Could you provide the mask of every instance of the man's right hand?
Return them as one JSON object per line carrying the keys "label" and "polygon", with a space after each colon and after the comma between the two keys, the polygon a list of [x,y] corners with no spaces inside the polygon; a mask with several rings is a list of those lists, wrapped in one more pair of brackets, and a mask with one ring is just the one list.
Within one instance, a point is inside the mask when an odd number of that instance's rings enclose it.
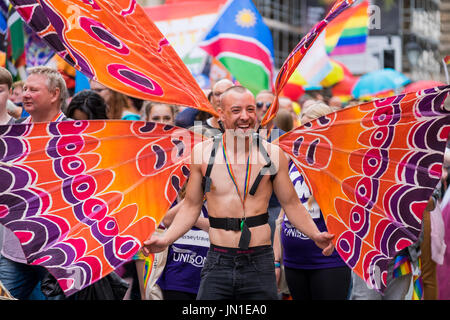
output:
{"label": "man's right hand", "polygon": [[165,238],[165,237],[158,236],[156,235],[152,235],[150,239],[144,241],[144,246],[143,244],[142,250],[145,256],[147,256],[151,253],[156,253],[164,251],[168,246],[168,244]]}

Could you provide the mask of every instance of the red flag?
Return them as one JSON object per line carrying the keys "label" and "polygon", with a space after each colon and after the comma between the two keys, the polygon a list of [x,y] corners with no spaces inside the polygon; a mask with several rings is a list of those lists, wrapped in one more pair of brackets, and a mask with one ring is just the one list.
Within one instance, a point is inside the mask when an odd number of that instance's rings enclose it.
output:
{"label": "red flag", "polygon": [[445,62],[448,66],[450,63],[450,56],[446,56],[444,59]]}

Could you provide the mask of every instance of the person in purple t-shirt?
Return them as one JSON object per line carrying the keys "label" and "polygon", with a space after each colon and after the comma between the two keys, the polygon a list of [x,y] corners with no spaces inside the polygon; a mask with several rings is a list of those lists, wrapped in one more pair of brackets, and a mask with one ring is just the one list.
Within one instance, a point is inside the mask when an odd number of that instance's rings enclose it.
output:
{"label": "person in purple t-shirt", "polygon": [[[205,202],[202,207],[200,216],[195,225],[185,234],[168,247],[167,260],[164,268],[159,278],[156,282],[162,291],[164,300],[195,300],[200,286],[200,274],[204,264],[210,245],[208,230],[209,226],[207,207]],[[178,211],[183,200],[163,217],[163,223],[165,227],[169,227]]]}
{"label": "person in purple t-shirt", "polygon": [[[293,300],[344,300],[348,298],[351,281],[351,269],[345,263],[335,250],[330,256],[325,256],[313,241],[296,229],[289,221],[282,210],[278,220],[274,246],[276,266],[280,266],[281,256],[283,260],[286,282]],[[292,162],[289,164],[289,175],[299,198],[312,217],[320,232],[327,231],[323,215],[317,203],[312,196],[304,178]],[[302,119],[302,123],[309,121],[319,116],[332,112],[332,109],[323,103],[317,103],[308,107]]]}

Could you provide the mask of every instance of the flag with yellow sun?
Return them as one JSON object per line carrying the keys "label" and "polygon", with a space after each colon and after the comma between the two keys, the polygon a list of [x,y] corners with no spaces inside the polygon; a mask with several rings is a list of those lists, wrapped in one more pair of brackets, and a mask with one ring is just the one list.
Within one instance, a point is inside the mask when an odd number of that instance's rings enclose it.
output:
{"label": "flag with yellow sun", "polygon": [[274,59],[272,35],[270,30],[264,22],[261,16],[251,0],[234,0],[228,2],[219,16],[217,21],[213,26],[199,46],[209,54],[219,60],[239,82],[250,90],[255,94],[262,90],[272,89],[273,69]]}

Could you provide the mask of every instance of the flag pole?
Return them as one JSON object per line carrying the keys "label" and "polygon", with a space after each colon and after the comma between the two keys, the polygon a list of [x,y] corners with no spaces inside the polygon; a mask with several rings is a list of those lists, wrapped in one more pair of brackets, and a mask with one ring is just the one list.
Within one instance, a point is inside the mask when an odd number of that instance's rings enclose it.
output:
{"label": "flag pole", "polygon": [[449,72],[448,69],[447,64],[445,60],[447,59],[443,58],[442,61],[444,67],[444,71],[446,78],[446,83],[449,84],[450,84]]}

